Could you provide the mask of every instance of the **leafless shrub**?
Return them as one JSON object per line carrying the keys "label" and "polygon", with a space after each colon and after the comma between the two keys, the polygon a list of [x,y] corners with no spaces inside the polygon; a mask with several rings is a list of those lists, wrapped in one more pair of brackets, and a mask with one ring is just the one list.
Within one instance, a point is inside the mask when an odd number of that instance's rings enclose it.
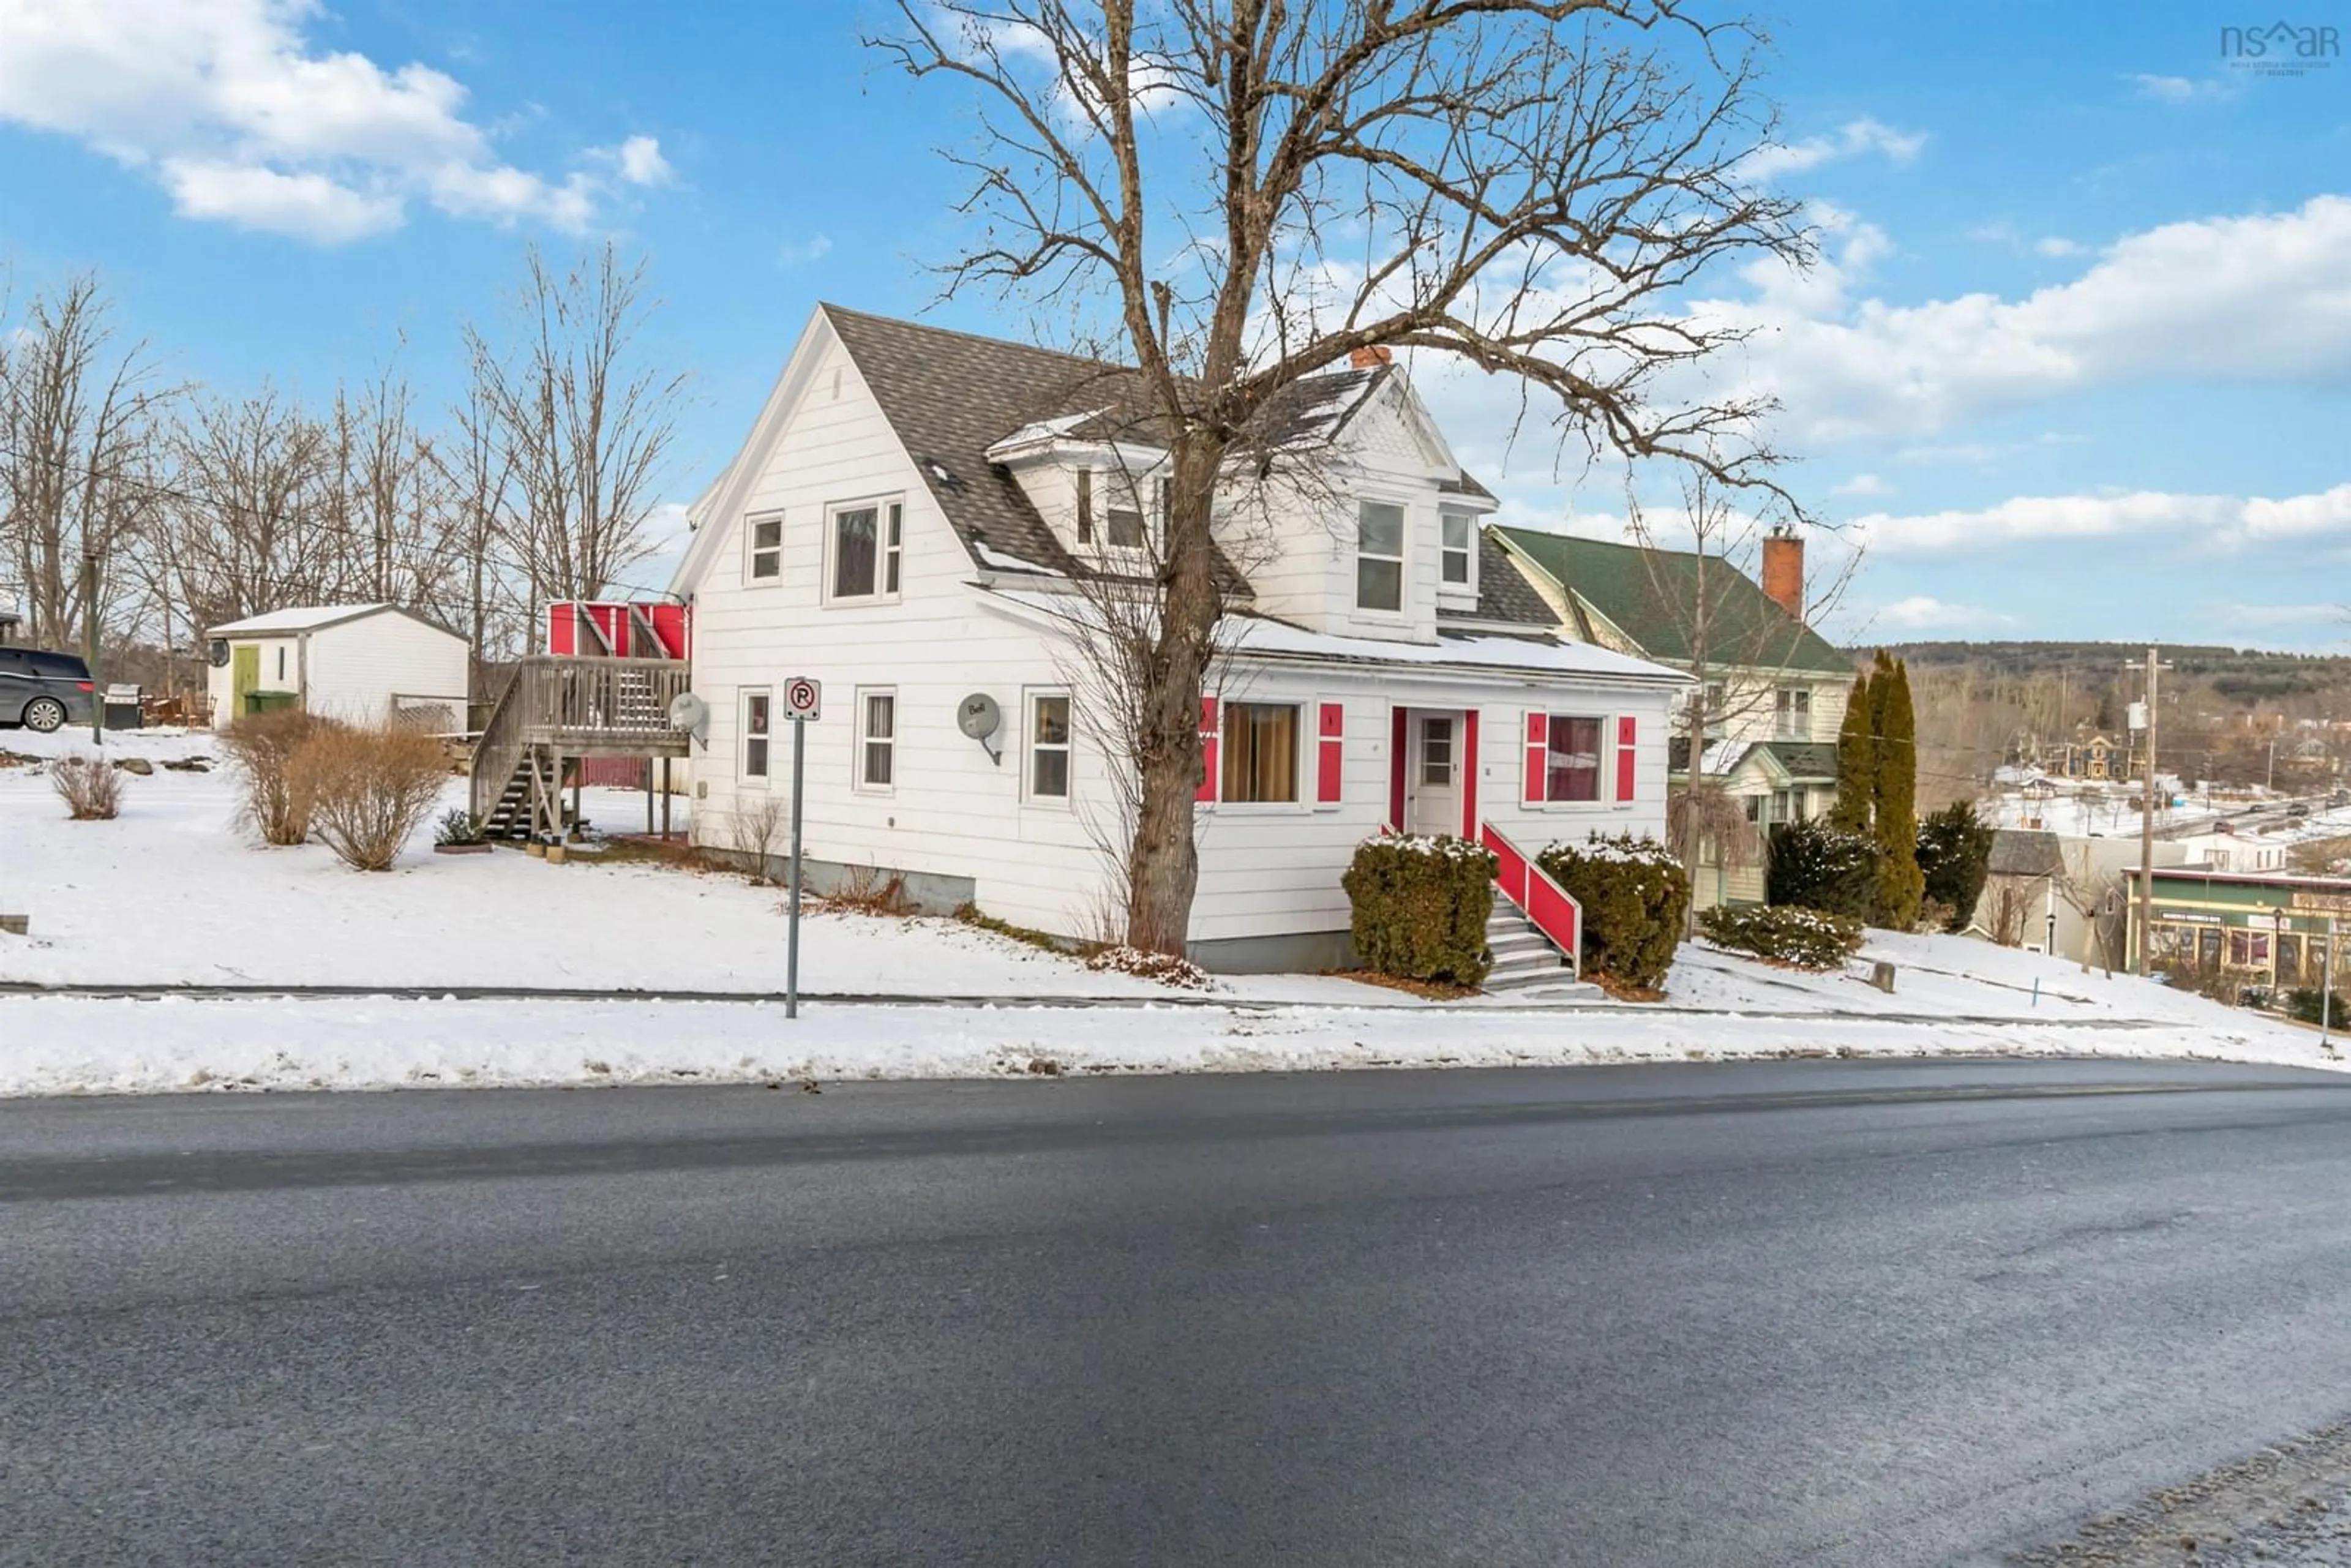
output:
{"label": "leafless shrub", "polygon": [[768,866],[785,835],[789,814],[784,801],[771,795],[737,794],[729,820],[730,846],[752,860],[747,874],[754,885],[774,885]]}
{"label": "leafless shrub", "polygon": [[320,730],[295,751],[287,767],[287,788],[296,798],[308,801],[311,827],[344,863],[361,871],[388,871],[436,803],[447,780],[446,756],[434,737],[395,727],[352,728],[337,726]]}
{"label": "leafless shrub", "polygon": [[238,718],[222,735],[223,743],[242,770],[244,797],[238,816],[269,845],[288,846],[304,842],[309,835],[312,805],[289,777],[289,763],[310,739],[343,727],[335,721],[298,710],[282,710]]}
{"label": "leafless shrub", "polygon": [[121,792],[121,775],[103,759],[79,754],[64,757],[53,763],[48,772],[53,789],[68,806],[71,821],[113,820],[118,816]]}

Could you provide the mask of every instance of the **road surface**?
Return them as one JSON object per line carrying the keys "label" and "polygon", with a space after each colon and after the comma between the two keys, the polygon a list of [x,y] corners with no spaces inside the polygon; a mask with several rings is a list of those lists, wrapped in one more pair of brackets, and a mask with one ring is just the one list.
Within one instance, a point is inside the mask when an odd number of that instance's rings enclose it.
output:
{"label": "road surface", "polygon": [[1990,1563],[2064,1536],[2086,1517],[2351,1415],[2351,1080],[2203,1064],[1938,1061],[927,1084],[0,1102],[0,1563],[539,1563],[1933,1564]]}

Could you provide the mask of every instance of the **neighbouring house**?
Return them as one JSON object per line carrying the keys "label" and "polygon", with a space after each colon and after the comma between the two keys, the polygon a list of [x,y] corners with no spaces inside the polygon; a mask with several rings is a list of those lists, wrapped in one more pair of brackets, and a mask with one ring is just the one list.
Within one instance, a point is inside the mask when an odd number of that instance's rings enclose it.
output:
{"label": "neighbouring house", "polygon": [[2065,778],[2098,781],[2124,781],[2137,777],[2136,751],[2127,742],[2118,741],[2102,733],[2092,733],[2082,738],[2057,744],[2043,751],[2041,765],[2045,771]]}
{"label": "neighbouring house", "polygon": [[360,724],[407,723],[440,734],[463,733],[466,726],[471,651],[465,639],[392,603],[285,608],[213,627],[207,632],[208,688],[214,724],[220,727],[250,714],[290,707]]}
{"label": "neighbouring house", "polygon": [[[1131,370],[824,305],[812,314],[742,449],[689,512],[695,533],[673,587],[694,612],[693,685],[709,716],[695,749],[695,841],[723,852],[780,853],[771,804],[792,788],[787,683],[802,675],[821,684],[822,716],[806,728],[805,846],[812,888],[853,875],[896,876],[922,907],[965,905],[1063,937],[1117,936],[1128,835],[1118,678],[1100,652],[1105,630],[1146,602],[1166,460],[1146,415],[1128,415]],[[1341,882],[1357,842],[1385,826],[1485,838],[1512,866],[1552,841],[1664,830],[1667,707],[1685,678],[1652,661],[1556,634],[1556,617],[1482,524],[1497,503],[1459,465],[1403,372],[1378,357],[1298,382],[1274,411],[1257,457],[1230,468],[1217,496],[1223,653],[1198,705],[1207,764],[1195,807],[1200,867],[1189,946],[1201,963],[1224,970],[1321,968],[1348,960],[1350,910]]]}
{"label": "neighbouring house", "polygon": [[0,603],[0,646],[5,646],[13,642],[22,622],[21,615],[15,610]]}
{"label": "neighbouring house", "polygon": [[[1578,638],[1702,676],[1677,697],[1668,762],[1675,787],[1687,783],[1693,706],[1704,702],[1699,774],[1740,801],[1760,839],[1771,826],[1823,813],[1834,801],[1837,775],[1836,741],[1857,666],[1806,624],[1803,542],[1792,533],[1774,533],[1762,540],[1760,583],[1719,554],[1670,550],[1513,528],[1497,528],[1496,538],[1544,599],[1561,629]],[[1765,893],[1760,856],[1735,866],[1711,852],[1692,876],[1696,904],[1761,902]]]}

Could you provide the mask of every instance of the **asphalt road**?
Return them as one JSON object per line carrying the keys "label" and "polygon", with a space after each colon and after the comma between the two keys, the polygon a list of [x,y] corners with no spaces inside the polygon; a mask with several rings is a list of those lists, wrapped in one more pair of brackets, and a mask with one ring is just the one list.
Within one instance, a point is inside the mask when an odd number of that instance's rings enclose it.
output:
{"label": "asphalt road", "polygon": [[2185,1064],[1824,1061],[1725,1066],[827,1087],[0,1103],[0,1563],[587,1563],[1903,1564],[1988,1563],[2065,1532],[2088,1515],[2351,1414],[2351,1081]]}

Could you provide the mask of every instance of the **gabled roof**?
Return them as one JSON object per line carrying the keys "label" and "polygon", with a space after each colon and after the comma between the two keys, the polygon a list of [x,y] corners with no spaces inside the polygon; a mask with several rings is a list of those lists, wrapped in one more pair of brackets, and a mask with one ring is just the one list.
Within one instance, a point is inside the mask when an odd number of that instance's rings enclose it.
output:
{"label": "gabled roof", "polygon": [[1989,852],[1988,875],[2034,877],[2053,877],[2064,873],[2064,861],[2058,835],[2052,831],[2002,829],[1995,831]]}
{"label": "gabled roof", "polygon": [[212,627],[208,634],[218,636],[254,635],[277,635],[302,632],[387,612],[406,616],[427,625],[434,623],[390,601],[360,604],[285,608]]}
{"label": "gabled roof", "polygon": [[1758,749],[1767,753],[1793,779],[1813,782],[1835,780],[1838,775],[1838,756],[1836,744],[1832,743],[1774,739],[1759,743]]}
{"label": "gabled roof", "polygon": [[1692,658],[1688,618],[1703,574],[1709,621],[1710,661],[1716,664],[1852,677],[1855,664],[1764,593],[1756,582],[1719,556],[1657,549],[1522,528],[1497,528],[1511,548],[1630,637],[1652,658],[1687,664]]}
{"label": "gabled roof", "polygon": [[1440,627],[1449,620],[1471,620],[1551,629],[1559,624],[1550,607],[1487,528],[1479,529],[1478,602],[1474,612],[1458,612],[1441,608],[1437,612]]}

